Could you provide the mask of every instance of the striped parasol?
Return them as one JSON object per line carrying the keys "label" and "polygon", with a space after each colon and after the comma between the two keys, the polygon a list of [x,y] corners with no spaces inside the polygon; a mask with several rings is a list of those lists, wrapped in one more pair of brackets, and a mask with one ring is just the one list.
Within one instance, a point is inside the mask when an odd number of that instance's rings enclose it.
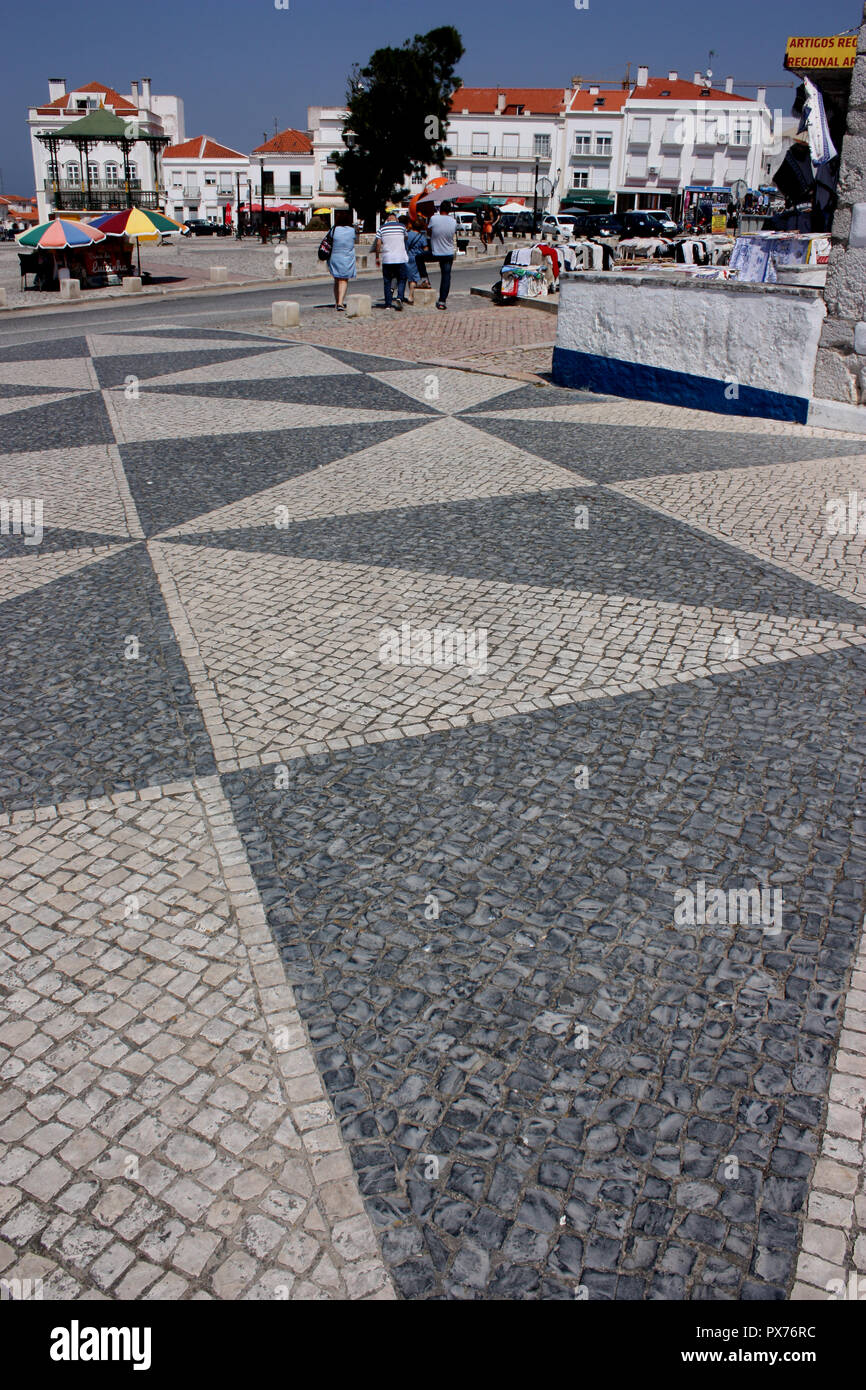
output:
{"label": "striped parasol", "polygon": [[20,234],[16,239],[20,245],[36,249],[48,250],[56,252],[71,248],[86,247],[104,239],[106,233],[91,224],[60,218],[40,224]]}

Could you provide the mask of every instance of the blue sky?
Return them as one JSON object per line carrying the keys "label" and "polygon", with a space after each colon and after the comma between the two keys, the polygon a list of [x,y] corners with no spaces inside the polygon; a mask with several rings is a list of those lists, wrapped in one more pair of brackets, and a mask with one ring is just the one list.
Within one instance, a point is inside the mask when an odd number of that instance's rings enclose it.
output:
{"label": "blue sky", "polygon": [[[341,102],[349,69],[375,49],[448,22],[457,26],[467,52],[458,70],[466,85],[567,85],[573,74],[616,80],[624,74],[626,61],[648,64],[652,74],[664,75],[673,67],[686,77],[705,65],[711,48],[715,78],[732,73],[746,94],[745,81],[775,83],[789,81],[781,65],[788,34],[832,34],[857,26],[863,13],[859,0],[761,0],[727,0],[723,6],[675,0],[590,0],[588,9],[575,10],[573,0],[534,5],[519,0],[319,0],[289,0],[289,10],[277,10],[272,0],[147,0],[126,7],[115,0],[86,0],[85,4],[43,0],[38,6],[16,5],[3,17],[4,70],[0,91],[0,168],[5,192],[32,193],[26,107],[46,101],[48,76],[64,76],[70,86],[97,79],[126,93],[131,79],[150,75],[154,91],[176,93],[184,98],[187,135],[206,134],[247,152],[277,125],[306,128],[306,105]],[[768,104],[788,110],[793,91],[783,88],[768,91]]]}

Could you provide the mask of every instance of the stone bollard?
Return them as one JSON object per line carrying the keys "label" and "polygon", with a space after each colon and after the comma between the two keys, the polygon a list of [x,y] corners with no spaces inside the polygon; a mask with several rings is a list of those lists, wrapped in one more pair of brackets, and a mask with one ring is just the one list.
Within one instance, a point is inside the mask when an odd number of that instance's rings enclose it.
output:
{"label": "stone bollard", "polygon": [[351,318],[371,316],[372,312],[372,301],[371,296],[363,294],[352,294],[346,296],[346,306],[347,316]]}
{"label": "stone bollard", "polygon": [[416,306],[421,307],[433,307],[437,301],[437,291],[433,289],[420,288],[416,287],[414,293],[414,298]]}
{"label": "stone bollard", "polygon": [[140,277],[136,276],[123,276],[121,282],[123,291],[127,293],[137,293],[142,291],[142,281]]}
{"label": "stone bollard", "polygon": [[226,283],[228,280],[228,271],[226,266],[211,266],[209,273],[210,281],[214,283]]}
{"label": "stone bollard", "polygon": [[291,261],[283,263],[278,262],[275,267],[277,278],[290,278],[292,275],[292,262]]}
{"label": "stone bollard", "polygon": [[81,292],[81,285],[77,279],[71,278],[60,281],[60,297],[65,300],[76,299],[80,298]]}
{"label": "stone bollard", "polygon": [[272,322],[274,326],[283,327],[298,326],[300,322],[300,307],[297,301],[273,301],[272,306]]}
{"label": "stone bollard", "polygon": [[0,288],[0,308],[5,308],[7,305],[7,296],[5,288]]}

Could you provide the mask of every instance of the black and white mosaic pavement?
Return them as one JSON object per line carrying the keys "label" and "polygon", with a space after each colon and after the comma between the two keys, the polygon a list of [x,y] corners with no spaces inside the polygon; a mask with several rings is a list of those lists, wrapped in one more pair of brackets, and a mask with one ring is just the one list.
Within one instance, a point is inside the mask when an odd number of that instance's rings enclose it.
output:
{"label": "black and white mosaic pavement", "polygon": [[[219,776],[397,1294],[430,1299],[788,1299],[792,1292],[866,897],[866,839],[861,807],[866,634],[860,533],[827,535],[827,500],[866,485],[861,445],[850,436],[790,427],[756,430],[549,388],[248,334],[181,328],[87,335],[0,351],[0,618],[2,622],[0,811],[11,815]],[[678,895],[701,884],[727,892],[759,886],[782,895],[781,923],[674,920]],[[382,630],[483,630],[484,662],[395,665],[382,658]],[[39,538],[15,526],[14,499],[41,502]]]}

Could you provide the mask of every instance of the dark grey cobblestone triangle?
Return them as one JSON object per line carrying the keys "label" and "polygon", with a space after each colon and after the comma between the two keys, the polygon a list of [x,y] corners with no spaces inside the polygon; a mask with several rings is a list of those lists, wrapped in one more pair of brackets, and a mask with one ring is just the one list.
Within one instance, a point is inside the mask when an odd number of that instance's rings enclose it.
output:
{"label": "dark grey cobblestone triangle", "polygon": [[[4,812],[188,778],[215,771],[212,751],[146,550],[138,544],[123,553],[94,563],[1,604],[4,655],[0,668],[0,806]],[[139,638],[140,658],[126,659],[127,637]]]}
{"label": "dark grey cobblestone triangle", "polygon": [[[482,418],[479,411],[472,414],[472,425],[533,454],[602,483],[659,475],[723,470],[862,454],[864,445],[856,439],[822,439],[792,435],[767,435],[726,432],[676,430],[660,427],[590,424]],[[500,410],[506,409],[506,402],[500,402]]]}
{"label": "dark grey cobblestone triangle", "polygon": [[104,546],[129,543],[129,536],[45,526],[39,545],[27,545],[22,535],[0,535],[0,559],[31,559],[37,562],[40,556],[61,551],[91,549]]}
{"label": "dark grey cobblestone triangle", "polygon": [[412,416],[404,420],[371,422],[339,426],[324,426],[128,444],[120,445],[121,459],[145,534],[150,536],[322,465],[396,437],[427,423],[427,416]]}
{"label": "dark grey cobblestone triangle", "polygon": [[63,358],[78,358],[88,356],[88,348],[84,335],[43,339],[37,342],[0,346],[0,363],[36,360],[55,360]]}
{"label": "dark grey cobblestone triangle", "polygon": [[464,415],[530,409],[542,410],[550,407],[606,404],[615,401],[614,397],[595,395],[591,393],[548,384],[544,386],[527,385],[468,407],[460,413]]}
{"label": "dark grey cobblestone triangle", "polygon": [[411,369],[415,370],[424,365],[419,362],[379,356],[374,354],[357,352],[310,343],[318,351],[326,354],[345,364],[355,367],[364,372],[383,372],[391,370],[397,371]]}
{"label": "dark grey cobblestone triangle", "polygon": [[369,376],[340,373],[332,376],[326,374],[287,376],[279,378],[177,384],[159,383],[143,388],[154,394],[163,392],[175,395],[208,396],[249,400],[267,400],[355,409],[383,410],[396,411],[406,415],[416,414],[439,417],[439,413],[399,391]]}
{"label": "dark grey cobblestone triangle", "polygon": [[[237,350],[204,347],[200,350],[175,351],[170,343],[166,343],[165,350],[154,353],[134,353],[94,357],[93,362],[100,386],[104,388],[123,385],[130,374],[144,381],[150,378],[204,366],[227,364],[234,360],[246,362],[250,357],[269,356],[273,349],[259,345],[239,343]],[[188,337],[199,337],[198,333],[189,332]]]}
{"label": "dark grey cobblestone triangle", "polygon": [[[572,1298],[582,1284],[590,1300],[786,1298],[792,1286],[806,1194],[819,1145],[842,996],[865,908],[866,839],[853,829],[866,745],[860,712],[866,660],[859,652],[813,660],[403,742],[369,746],[289,764],[289,790],[275,790],[274,767],[223,776],[268,915],[396,1286],[404,1298]],[[765,876],[784,893],[783,931],[766,937],[759,927],[674,926],[674,889],[704,880],[725,888],[752,885]],[[574,790],[575,764],[588,766],[589,788]],[[437,920],[424,918],[431,892],[441,906]]]}
{"label": "dark grey cobblestone triangle", "polygon": [[114,437],[101,395],[95,391],[77,393],[59,401],[49,401],[45,404],[3,414],[0,418],[0,445],[4,453],[9,453],[113,443]]}
{"label": "dark grey cobblestone triangle", "polygon": [[[61,394],[65,395],[74,393],[72,388],[64,388],[49,384],[43,385],[16,385],[0,383],[0,399],[13,399],[17,397],[36,397],[43,395],[49,398]],[[2,443],[2,436],[0,436],[0,443]]]}
{"label": "dark grey cobblestone triangle", "polygon": [[[280,530],[273,526],[208,532],[176,538],[186,543],[416,571],[551,588],[578,589],[695,606],[715,606],[864,623],[863,608],[745,553],[722,540],[714,539],[612,492],[591,488],[516,495],[360,513],[294,523]],[[589,507],[589,529],[575,530],[576,505]]]}

